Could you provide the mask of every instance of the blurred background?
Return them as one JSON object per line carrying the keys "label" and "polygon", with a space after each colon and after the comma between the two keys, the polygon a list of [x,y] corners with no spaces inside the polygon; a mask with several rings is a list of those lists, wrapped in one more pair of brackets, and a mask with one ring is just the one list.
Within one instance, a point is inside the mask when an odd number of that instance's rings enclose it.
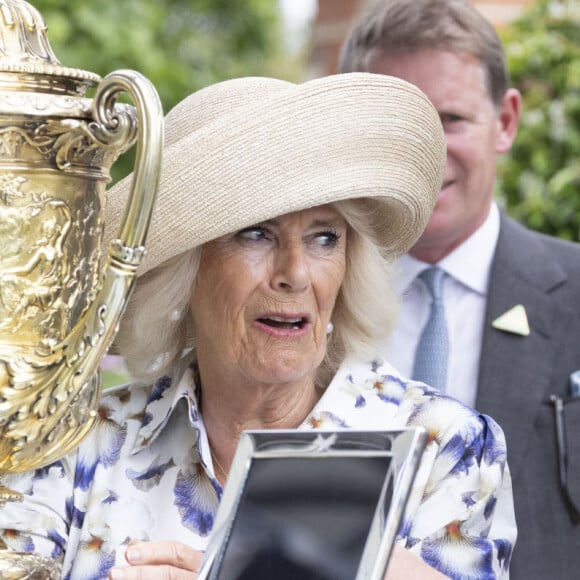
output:
{"label": "blurred background", "polygon": [[[48,37],[55,54],[64,65],[91,71],[103,76],[114,70],[125,68],[139,70],[156,85],[166,112],[185,96],[202,87],[229,78],[252,75],[271,76],[297,82],[335,73],[340,45],[356,17],[372,0],[97,0],[31,0],[48,24]],[[510,215],[534,229],[564,238],[580,241],[580,0],[473,0],[474,5],[493,22],[505,44],[512,84],[522,92],[524,99],[523,115],[517,140],[510,154],[502,160],[496,192],[498,201]],[[119,358],[106,357],[103,363],[105,386],[124,382],[127,378]],[[114,166],[113,181],[130,172],[133,161],[128,153]]]}

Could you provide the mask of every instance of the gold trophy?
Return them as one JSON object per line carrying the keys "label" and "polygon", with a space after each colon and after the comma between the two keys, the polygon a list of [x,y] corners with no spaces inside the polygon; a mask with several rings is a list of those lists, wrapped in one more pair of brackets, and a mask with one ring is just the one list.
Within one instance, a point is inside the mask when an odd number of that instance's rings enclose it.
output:
{"label": "gold trophy", "polygon": [[[0,0],[0,477],[48,465],[75,448],[94,425],[101,388],[98,366],[113,340],[144,252],[144,244],[155,198],[162,152],[163,114],[158,95],[151,83],[138,73],[125,70],[113,72],[103,79],[92,73],[62,66],[49,47],[44,20],[35,8],[22,0]],[[109,171],[116,158],[136,142],[137,146],[132,192],[117,239],[110,241],[108,256],[104,256],[103,215]],[[59,578],[59,564],[37,556],[12,552],[0,544],[0,578]],[[0,502],[19,501],[20,495],[1,485]],[[128,94],[135,106],[116,102],[122,93]],[[96,88],[93,99],[84,97],[88,88]]]}

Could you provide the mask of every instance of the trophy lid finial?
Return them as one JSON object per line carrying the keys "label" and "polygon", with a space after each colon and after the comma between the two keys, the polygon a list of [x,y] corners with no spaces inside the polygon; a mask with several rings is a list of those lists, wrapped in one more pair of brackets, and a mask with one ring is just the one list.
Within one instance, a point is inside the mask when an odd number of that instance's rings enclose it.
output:
{"label": "trophy lid finial", "polygon": [[99,82],[100,76],[94,73],[62,66],[50,47],[47,35],[47,27],[39,11],[29,3],[22,0],[0,0],[0,90],[18,90],[83,95],[87,88]]}

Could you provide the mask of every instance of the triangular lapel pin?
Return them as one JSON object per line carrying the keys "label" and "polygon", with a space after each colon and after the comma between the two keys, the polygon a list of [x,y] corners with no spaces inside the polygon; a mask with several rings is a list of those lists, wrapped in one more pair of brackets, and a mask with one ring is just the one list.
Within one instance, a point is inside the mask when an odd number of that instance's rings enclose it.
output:
{"label": "triangular lapel pin", "polygon": [[522,304],[518,304],[497,318],[492,323],[492,327],[507,332],[523,336],[527,336],[531,333],[525,308]]}

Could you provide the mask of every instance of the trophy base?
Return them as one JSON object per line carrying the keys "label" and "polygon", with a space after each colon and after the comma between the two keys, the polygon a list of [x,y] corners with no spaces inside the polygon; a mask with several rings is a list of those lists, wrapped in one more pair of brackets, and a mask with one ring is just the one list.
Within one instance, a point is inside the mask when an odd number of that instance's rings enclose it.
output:
{"label": "trophy base", "polygon": [[[36,554],[22,552],[18,552],[7,550],[4,542],[0,539],[0,580],[55,580],[61,578],[61,566],[59,562],[53,559],[42,557]],[[0,483],[0,507],[7,502],[13,501],[16,502],[22,500],[22,495],[18,492],[11,490]]]}
{"label": "trophy base", "polygon": [[3,580],[56,580],[61,578],[61,565],[57,561],[34,554],[16,552],[12,552],[4,549],[0,549],[0,578]]}

